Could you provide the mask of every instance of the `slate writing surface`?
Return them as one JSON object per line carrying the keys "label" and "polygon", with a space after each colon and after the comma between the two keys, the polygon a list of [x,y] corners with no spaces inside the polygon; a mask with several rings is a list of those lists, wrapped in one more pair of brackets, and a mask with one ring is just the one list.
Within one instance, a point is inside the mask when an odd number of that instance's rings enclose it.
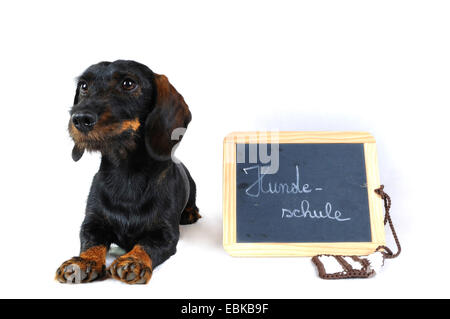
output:
{"label": "slate writing surface", "polygon": [[[279,144],[279,170],[274,174],[262,174],[260,168],[269,164],[263,164],[259,156],[259,145],[255,145],[258,152],[255,163],[250,163],[249,144],[236,144],[237,158],[245,158],[245,163],[236,163],[236,239],[237,243],[278,242],[371,242],[371,234],[364,149],[363,144]],[[271,149],[268,144],[268,155]]]}

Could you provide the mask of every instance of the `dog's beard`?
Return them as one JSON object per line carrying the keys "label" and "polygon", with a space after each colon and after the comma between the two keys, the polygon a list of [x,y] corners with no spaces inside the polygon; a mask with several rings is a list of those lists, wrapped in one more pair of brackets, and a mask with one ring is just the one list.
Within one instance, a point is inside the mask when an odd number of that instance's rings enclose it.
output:
{"label": "dog's beard", "polygon": [[84,154],[85,150],[90,152],[97,151],[108,158],[113,164],[117,165],[127,157],[128,153],[136,148],[138,136],[136,131],[139,126],[139,122],[136,121],[119,123],[116,125],[93,130],[86,134],[79,132],[70,122],[69,127],[69,133],[75,143],[72,152],[72,157],[74,161],[78,161]]}
{"label": "dog's beard", "polygon": [[120,139],[108,140],[101,142],[95,141],[91,143],[85,141],[80,143],[75,142],[74,146],[72,150],[72,159],[77,162],[83,155],[85,151],[92,152],[98,151],[104,156],[108,158],[113,164],[117,165],[123,160],[127,158],[128,153],[132,151],[136,148],[137,144],[137,137],[132,134],[126,133],[121,134],[124,135],[131,135],[127,137],[121,136]]}

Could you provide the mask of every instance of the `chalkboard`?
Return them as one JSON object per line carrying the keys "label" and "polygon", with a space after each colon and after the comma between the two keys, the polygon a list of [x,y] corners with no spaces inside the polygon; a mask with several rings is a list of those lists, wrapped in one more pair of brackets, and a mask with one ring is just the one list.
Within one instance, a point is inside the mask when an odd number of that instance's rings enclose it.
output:
{"label": "chalkboard", "polygon": [[[265,166],[257,155],[257,163],[249,163],[248,156],[250,148],[248,144],[240,144],[244,147],[236,147],[241,151],[245,151],[247,161],[236,165],[236,198],[237,242],[371,242],[370,222],[363,143],[355,144],[283,144],[279,146],[279,170],[274,174],[261,174],[261,168]],[[259,152],[257,143],[254,148]]]}
{"label": "chalkboard", "polygon": [[225,139],[224,188],[224,247],[234,255],[311,255],[319,253],[369,253],[384,241],[381,201],[373,191],[379,186],[375,142],[371,134],[356,132],[277,132],[276,143],[269,143],[259,133],[233,133]]}

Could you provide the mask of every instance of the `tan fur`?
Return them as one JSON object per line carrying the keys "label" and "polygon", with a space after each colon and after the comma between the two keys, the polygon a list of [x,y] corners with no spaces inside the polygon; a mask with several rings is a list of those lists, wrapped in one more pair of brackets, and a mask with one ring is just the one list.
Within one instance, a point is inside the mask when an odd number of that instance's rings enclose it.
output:
{"label": "tan fur", "polygon": [[93,280],[98,279],[103,277],[105,273],[105,267],[107,247],[99,245],[90,248],[82,252],[79,257],[74,257],[71,259],[64,262],[57,270],[55,278],[58,281],[64,283],[66,282],[66,277],[74,274],[73,269],[68,269],[69,266],[77,265],[79,269],[87,274],[86,278],[81,282],[88,282]]}
{"label": "tan fur", "polygon": [[[112,278],[119,280],[128,284],[142,283],[146,284],[150,279],[152,275],[152,261],[150,257],[140,245],[135,245],[133,249],[126,254],[119,257],[113,262],[109,268],[109,272]],[[131,271],[135,275],[134,279],[127,280],[127,276]],[[122,274],[117,270],[122,269]]]}
{"label": "tan fur", "polygon": [[101,266],[105,264],[106,260],[106,253],[107,251],[105,246],[95,246],[93,247],[88,249],[80,254],[80,257],[84,259],[91,260],[96,262],[97,266]]}
{"label": "tan fur", "polygon": [[132,120],[123,121],[121,126],[120,131],[121,132],[128,130],[138,131],[136,130],[140,127],[140,123],[138,119],[139,118],[136,118]]}
{"label": "tan fur", "polygon": [[191,222],[199,219],[203,217],[199,214],[199,213],[198,209],[195,209],[191,207],[187,208],[185,208],[185,211],[189,214],[188,217],[188,221]]}
{"label": "tan fur", "polygon": [[149,256],[142,247],[143,246],[137,245],[135,245],[133,249],[131,251],[121,257],[131,257],[136,259],[145,264],[147,267],[152,268],[152,262]]}
{"label": "tan fur", "polygon": [[69,132],[71,136],[75,142],[78,146],[84,148],[88,148],[89,142],[95,141],[98,142],[104,141],[106,139],[122,133],[129,130],[136,132],[140,125],[139,119],[137,118],[131,120],[127,120],[120,122],[112,122],[112,116],[111,112],[107,109],[102,115],[92,131],[90,131],[86,134],[81,132],[77,129],[75,127],[72,121],[70,121],[69,126]]}

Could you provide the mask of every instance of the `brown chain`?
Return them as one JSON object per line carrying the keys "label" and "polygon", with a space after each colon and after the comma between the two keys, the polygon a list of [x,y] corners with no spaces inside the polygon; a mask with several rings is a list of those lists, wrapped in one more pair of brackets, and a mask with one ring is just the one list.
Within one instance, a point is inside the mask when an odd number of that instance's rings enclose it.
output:
{"label": "brown chain", "polygon": [[376,249],[377,251],[381,250],[385,250],[383,252],[384,258],[391,259],[395,258],[399,256],[401,252],[401,246],[392,221],[390,214],[391,203],[391,199],[389,195],[384,192],[384,185],[381,185],[380,188],[374,190],[383,200],[384,202],[385,213],[384,224],[388,222],[392,232],[395,242],[397,246],[397,253],[394,254],[391,249],[384,245],[380,246]]}

